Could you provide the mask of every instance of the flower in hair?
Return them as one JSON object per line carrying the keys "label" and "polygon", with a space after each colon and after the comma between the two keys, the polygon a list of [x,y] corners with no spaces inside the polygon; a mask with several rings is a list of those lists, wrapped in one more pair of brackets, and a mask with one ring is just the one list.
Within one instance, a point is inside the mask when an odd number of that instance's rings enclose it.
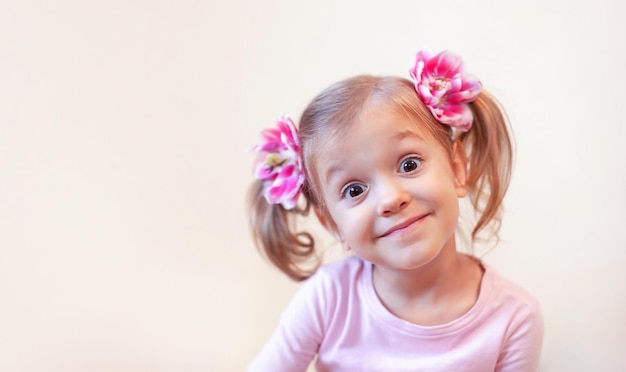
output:
{"label": "flower in hair", "polygon": [[473,120],[473,115],[468,103],[474,100],[481,90],[481,84],[479,80],[472,76],[465,74],[463,61],[461,57],[448,51],[442,51],[434,56],[430,51],[422,50],[417,53],[415,64],[409,71],[415,82],[415,87],[420,98],[439,122],[457,128],[462,131],[470,130]]}
{"label": "flower in hair", "polygon": [[261,132],[262,143],[252,149],[258,153],[254,172],[255,177],[264,181],[263,188],[263,195],[270,204],[281,204],[285,209],[290,210],[296,206],[305,177],[303,164],[299,152],[298,130],[290,117],[283,115],[277,120],[275,128],[266,129]]}

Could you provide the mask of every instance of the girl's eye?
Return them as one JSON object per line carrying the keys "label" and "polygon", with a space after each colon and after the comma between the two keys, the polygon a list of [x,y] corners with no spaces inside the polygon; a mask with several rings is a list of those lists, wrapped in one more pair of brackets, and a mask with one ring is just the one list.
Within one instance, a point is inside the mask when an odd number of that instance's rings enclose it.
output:
{"label": "girl's eye", "polygon": [[413,157],[414,158],[409,158],[404,160],[401,164],[400,171],[402,173],[409,173],[415,171],[421,167],[422,161],[421,159]]}
{"label": "girl's eye", "polygon": [[366,191],[367,187],[363,185],[359,184],[351,184],[344,188],[341,193],[343,198],[353,198],[357,197]]}

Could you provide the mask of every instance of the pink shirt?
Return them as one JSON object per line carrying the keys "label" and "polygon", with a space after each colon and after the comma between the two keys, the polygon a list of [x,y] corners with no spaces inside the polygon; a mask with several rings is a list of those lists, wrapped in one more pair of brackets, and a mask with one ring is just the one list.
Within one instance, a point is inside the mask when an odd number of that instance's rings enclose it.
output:
{"label": "pink shirt", "polygon": [[500,276],[491,268],[482,264],[485,269],[477,302],[469,311],[454,321],[436,326],[419,326],[392,315],[378,299],[372,284],[372,264],[354,256],[322,267],[300,289],[282,315],[277,329],[258,355],[248,367],[247,371],[304,371],[317,353],[317,372],[335,371],[537,371],[543,335],[543,323],[537,302],[525,291]]}

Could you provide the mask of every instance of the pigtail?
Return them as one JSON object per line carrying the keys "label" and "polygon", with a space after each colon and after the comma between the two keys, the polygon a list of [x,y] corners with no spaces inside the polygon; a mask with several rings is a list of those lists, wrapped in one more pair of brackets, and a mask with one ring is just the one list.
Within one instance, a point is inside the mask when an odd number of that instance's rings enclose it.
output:
{"label": "pigtail", "polygon": [[510,182],[513,152],[509,126],[503,110],[497,101],[490,95],[483,90],[470,105],[474,116],[472,129],[461,138],[468,153],[468,172],[466,182],[470,200],[479,216],[475,226],[472,231],[472,239],[475,240],[480,231],[491,225],[493,234],[497,236],[501,221],[502,203]]}
{"label": "pigtail", "polygon": [[275,266],[295,281],[305,280],[313,274],[319,265],[318,259],[312,268],[306,269],[305,267],[310,261],[315,252],[313,236],[307,232],[295,232],[294,226],[298,215],[307,216],[310,208],[308,202],[304,208],[296,207],[290,210],[286,210],[279,204],[269,204],[263,196],[263,180],[257,180],[252,184],[249,195],[250,226],[257,249]]}

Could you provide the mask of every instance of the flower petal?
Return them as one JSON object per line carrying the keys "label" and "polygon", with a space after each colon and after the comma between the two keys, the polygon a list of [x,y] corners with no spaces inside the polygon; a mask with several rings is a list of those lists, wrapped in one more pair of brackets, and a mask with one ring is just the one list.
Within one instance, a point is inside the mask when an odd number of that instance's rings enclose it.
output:
{"label": "flower petal", "polygon": [[448,96],[448,101],[457,103],[474,101],[473,100],[477,97],[480,92],[482,87],[480,81],[473,77],[467,77],[463,80],[463,84],[457,92],[453,93]]}
{"label": "flower petal", "polygon": [[443,77],[451,77],[459,73],[463,73],[463,62],[461,58],[457,55],[448,51],[442,51],[429,61],[427,65],[429,72],[435,75]]}
{"label": "flower petal", "polygon": [[254,174],[256,178],[263,179],[267,179],[272,177],[276,174],[272,167],[269,166],[263,163],[262,163],[255,167],[255,169]]}
{"label": "flower petal", "polygon": [[447,104],[435,108],[431,108],[431,111],[437,120],[444,124],[446,124],[458,128],[463,131],[468,131],[471,127],[473,120],[473,115],[471,110],[467,104]]}

